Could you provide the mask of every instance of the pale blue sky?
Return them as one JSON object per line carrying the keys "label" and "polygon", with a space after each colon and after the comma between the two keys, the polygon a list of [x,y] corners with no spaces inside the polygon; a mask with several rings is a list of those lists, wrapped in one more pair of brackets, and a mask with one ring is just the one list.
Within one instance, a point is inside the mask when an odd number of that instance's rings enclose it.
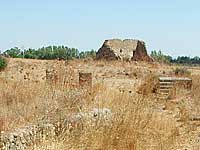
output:
{"label": "pale blue sky", "polygon": [[149,52],[154,49],[159,50],[160,48],[164,52],[173,56],[182,55],[192,56],[196,55],[200,56],[200,50],[199,46],[200,40],[200,0],[101,0],[97,1],[93,0],[29,0],[0,0],[0,50],[4,50],[15,46],[22,47],[31,47],[36,48],[49,45],[65,45],[71,47],[75,47],[81,50],[98,49],[102,44],[105,39],[116,38],[129,38],[142,39],[146,42]]}

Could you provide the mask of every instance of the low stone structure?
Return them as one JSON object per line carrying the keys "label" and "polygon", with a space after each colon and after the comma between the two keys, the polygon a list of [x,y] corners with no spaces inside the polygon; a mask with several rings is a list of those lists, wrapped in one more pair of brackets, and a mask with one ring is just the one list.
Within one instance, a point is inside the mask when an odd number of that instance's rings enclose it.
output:
{"label": "low stone structure", "polygon": [[189,90],[191,90],[192,86],[192,79],[188,78],[178,77],[160,77],[159,80],[159,88],[160,98],[165,99],[166,99],[170,98],[175,97],[176,93],[176,89],[177,87]]}
{"label": "low stone structure", "polygon": [[40,124],[27,126],[19,129],[17,129],[12,132],[7,133],[1,132],[0,143],[1,149],[4,150],[24,150],[28,148],[26,147],[33,145],[42,140],[46,140],[47,138],[51,138],[55,136],[55,127],[53,124],[47,123],[42,123]]}
{"label": "low stone structure", "polygon": [[[83,126],[84,123],[88,124],[86,125],[94,126],[101,122],[102,124],[107,125],[111,122],[112,118],[112,114],[113,115],[110,109],[106,108],[101,109],[97,108],[92,109],[90,112],[83,112],[77,113],[66,118],[64,122],[64,126],[70,126],[68,125],[72,126],[70,127],[77,126],[78,123],[79,125],[79,126]],[[82,125],[80,125],[81,122]]]}
{"label": "low stone structure", "polygon": [[98,125],[98,123],[102,123],[99,125],[109,125],[111,122],[112,117],[112,113],[110,109],[104,108],[100,109],[98,108],[94,108],[94,109],[88,112],[83,112],[72,114],[65,118],[63,123],[59,122],[49,123],[39,123],[35,125],[31,125],[21,128],[17,129],[12,132],[8,132],[8,133],[1,132],[0,141],[0,149],[5,150],[25,150],[30,146],[32,146],[36,144],[39,144],[42,140],[46,140],[50,139],[55,138],[61,134],[68,129],[69,133],[73,129],[82,127],[84,124],[94,126]]}
{"label": "low stone structure", "polygon": [[106,40],[103,45],[99,50],[96,55],[96,59],[116,60],[126,60],[131,61],[129,60],[142,61],[153,61],[153,59],[149,56],[148,56],[145,44],[145,42],[138,40],[128,39],[124,40],[116,39],[112,39],[110,40]]}
{"label": "low stone structure", "polygon": [[192,79],[184,77],[160,77],[159,79],[160,81],[173,82],[175,86],[184,87],[182,88],[189,89],[189,91],[192,87]]}

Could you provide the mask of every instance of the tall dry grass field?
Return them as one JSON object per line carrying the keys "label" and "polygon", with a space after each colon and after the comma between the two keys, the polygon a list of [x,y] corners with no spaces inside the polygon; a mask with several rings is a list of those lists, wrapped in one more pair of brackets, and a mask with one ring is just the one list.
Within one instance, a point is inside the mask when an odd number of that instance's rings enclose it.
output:
{"label": "tall dry grass field", "polygon": [[[48,121],[52,122],[57,121],[63,122],[66,117],[74,113],[87,112],[94,108],[109,108],[112,112],[112,118],[108,124],[105,124],[100,121],[94,127],[88,122],[83,122],[81,128],[77,127],[70,131],[67,130],[57,137],[51,140],[45,141],[39,145],[30,148],[40,150],[45,149],[52,150],[69,149],[74,150],[79,149],[96,150],[152,150],[169,150],[176,145],[179,128],[176,125],[176,121],[172,115],[165,112],[156,105],[161,104],[165,104],[165,102],[158,101],[156,97],[156,89],[154,89],[156,82],[153,78],[146,78],[147,76],[135,69],[132,69],[129,78],[138,78],[145,83],[143,88],[137,89],[143,92],[121,92],[115,88],[108,88],[103,82],[94,82],[92,92],[78,87],[74,80],[76,76],[73,67],[70,69],[65,65],[56,66],[59,78],[59,80],[50,82],[12,81],[6,79],[0,78],[0,131],[3,128],[8,131],[28,124],[44,121]],[[191,99],[194,99],[194,105],[199,106],[199,88],[200,80],[199,76],[193,76],[193,86]],[[107,65],[111,67],[118,67],[118,65],[124,67],[132,67],[131,64],[124,64],[114,63],[113,65],[106,62],[97,62],[96,65],[93,61],[93,65],[102,68]],[[155,76],[153,73],[152,74],[148,74],[148,76]],[[198,107],[195,112],[199,112]]]}
{"label": "tall dry grass field", "polygon": [[148,149],[168,149],[173,146],[176,140],[177,129],[174,123],[173,117],[163,118],[166,116],[162,116],[159,111],[157,113],[153,108],[153,103],[156,101],[154,97],[150,95],[146,96],[141,95],[136,93],[131,95],[128,93],[120,93],[114,89],[109,89],[100,84],[94,86],[92,94],[83,98],[83,100],[86,100],[83,105],[79,112],[83,112],[91,110],[91,108],[109,108],[113,113],[113,117],[111,122],[107,125],[103,125],[100,123],[95,126],[91,126],[90,123],[84,122],[83,124],[83,128],[76,128],[70,133],[62,133],[61,138],[55,139],[52,141],[45,142],[40,146],[36,148],[38,149],[100,149],[104,150],[115,149],[139,150]]}

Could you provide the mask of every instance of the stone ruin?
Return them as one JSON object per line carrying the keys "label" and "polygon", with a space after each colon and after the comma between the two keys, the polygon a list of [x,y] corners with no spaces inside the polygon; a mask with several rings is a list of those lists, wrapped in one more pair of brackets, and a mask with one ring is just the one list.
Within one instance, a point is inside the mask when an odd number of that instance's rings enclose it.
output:
{"label": "stone ruin", "polygon": [[47,140],[56,138],[56,136],[58,136],[64,132],[62,131],[69,131],[69,133],[74,129],[78,128],[82,126],[86,123],[86,125],[94,126],[101,125],[106,126],[111,124],[112,119],[113,115],[110,109],[106,108],[101,108],[103,109],[97,108],[95,108],[88,112],[81,112],[73,114],[72,114],[64,119],[63,123],[62,124],[59,120],[53,123],[48,123],[41,122],[35,125],[31,125],[20,128],[8,133],[6,132],[1,132],[0,135],[0,149],[5,150],[25,150],[29,148],[27,147],[33,146],[39,144],[43,140]]}
{"label": "stone ruin", "polygon": [[145,61],[152,62],[153,60],[147,53],[145,42],[138,40],[128,39],[124,40],[116,39],[112,39],[110,40],[106,40],[103,45],[99,50],[96,55],[96,59],[116,60],[120,60],[131,61],[131,60],[136,61]]}
{"label": "stone ruin", "polygon": [[184,89],[190,91],[192,88],[192,79],[183,77],[159,77],[159,95],[160,93],[159,98],[162,99],[168,99],[175,98],[177,93],[176,94],[178,88],[179,89]]}
{"label": "stone ruin", "polygon": [[12,132],[8,133],[1,132],[0,143],[0,149],[5,150],[26,150],[28,146],[29,146],[33,145],[42,140],[46,140],[54,137],[56,132],[55,133],[56,129],[54,125],[49,123],[41,123],[41,124],[26,126],[22,128],[17,129]]}

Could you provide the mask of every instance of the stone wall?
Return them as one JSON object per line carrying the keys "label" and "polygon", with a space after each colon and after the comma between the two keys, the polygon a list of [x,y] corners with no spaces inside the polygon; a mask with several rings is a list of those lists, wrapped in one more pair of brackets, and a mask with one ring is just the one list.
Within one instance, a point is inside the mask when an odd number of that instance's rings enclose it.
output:
{"label": "stone wall", "polygon": [[1,132],[0,143],[0,149],[5,150],[25,150],[30,146],[34,146],[32,145],[38,144],[43,140],[51,139],[55,138],[60,134],[61,134],[63,130],[67,130],[71,131],[75,128],[83,126],[85,122],[86,123],[92,125],[97,125],[98,122],[100,122],[104,124],[104,125],[109,124],[112,118],[112,114],[111,110],[106,108],[100,109],[95,108],[91,111],[87,112],[82,112],[74,114],[69,115],[65,120],[64,118],[64,122],[44,123],[39,123],[35,125],[32,125],[26,126],[22,128],[17,129],[12,132]]}
{"label": "stone wall", "polygon": [[152,62],[153,60],[149,55],[148,57],[147,51],[145,45],[145,43],[141,41],[138,41],[136,49],[133,53],[133,55],[132,60],[139,61],[143,61]]}
{"label": "stone wall", "polygon": [[96,59],[116,60],[131,61],[129,60],[146,61],[153,61],[153,60],[147,53],[145,42],[139,40],[129,39],[122,40],[118,39],[110,39],[112,40],[107,40],[103,43],[102,47],[98,50],[96,57]]}
{"label": "stone wall", "polygon": [[23,150],[27,149],[28,146],[35,144],[40,141],[44,139],[51,138],[55,136],[55,129],[54,125],[46,123],[47,124],[42,123],[42,124],[26,126],[26,127],[21,128],[9,133],[6,133],[2,132],[1,135],[0,144],[1,142],[1,149],[4,150]]}
{"label": "stone wall", "polygon": [[176,81],[175,83],[177,87],[181,88],[181,87],[185,89],[191,90],[192,88],[192,80],[178,80],[180,81]]}

